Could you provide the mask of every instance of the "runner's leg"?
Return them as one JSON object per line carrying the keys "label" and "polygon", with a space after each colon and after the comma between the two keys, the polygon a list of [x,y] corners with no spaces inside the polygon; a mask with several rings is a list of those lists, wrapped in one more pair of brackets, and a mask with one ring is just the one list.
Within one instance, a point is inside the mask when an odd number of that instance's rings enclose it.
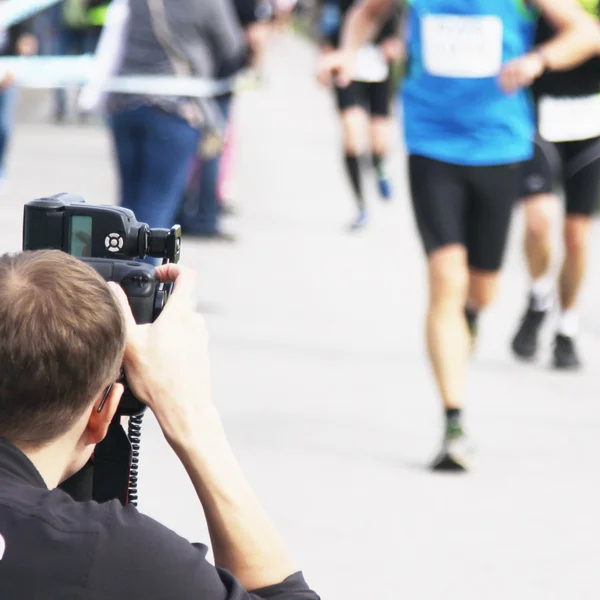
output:
{"label": "runner's leg", "polygon": [[388,155],[392,128],[391,107],[391,77],[384,82],[366,84],[370,118],[371,155],[381,197],[386,200],[391,198],[392,191],[388,175],[385,168],[385,161]]}
{"label": "runner's leg", "polygon": [[470,269],[468,307],[469,312],[477,314],[491,304],[497,294],[498,278],[503,259],[514,206],[518,198],[521,185],[522,164],[507,165],[469,168],[470,194],[467,222],[467,237],[468,259]]}
{"label": "runner's leg", "polygon": [[361,156],[363,152],[363,139],[366,115],[361,103],[361,84],[353,81],[347,88],[336,88],[336,95],[342,123],[344,151],[344,164],[358,208],[358,215],[350,227],[356,230],[366,224],[366,210],[360,168]]}
{"label": "runner's leg", "polygon": [[554,283],[550,270],[551,260],[551,225],[556,212],[557,205],[556,198],[553,194],[554,184],[561,170],[561,156],[556,146],[537,137],[533,157],[524,167],[522,193],[524,200],[524,209],[526,228],[524,243],[526,261],[531,283],[526,309],[523,315],[517,332],[512,342],[512,349],[516,356],[523,359],[531,359],[537,354],[539,333],[545,317],[552,304],[552,294]]}
{"label": "runner's leg", "polygon": [[461,408],[464,392],[464,372],[467,361],[468,334],[465,323],[463,312],[467,297],[468,283],[468,273],[464,219],[467,201],[467,189],[462,179],[460,167],[420,156],[409,156],[409,171],[411,192],[416,219],[424,248],[428,257],[429,287],[429,306],[427,318],[427,340],[429,355],[444,406],[448,408]]}
{"label": "runner's leg", "polygon": [[597,204],[597,196],[600,183],[600,138],[594,138],[589,140],[561,143],[564,158],[565,172],[566,215],[564,232],[565,246],[565,256],[559,280],[559,292],[561,312],[554,348],[554,366],[560,368],[574,368],[580,366],[574,339],[578,332],[578,321],[575,307],[584,277],[588,256],[589,240],[592,227],[592,220]]}
{"label": "runner's leg", "polygon": [[429,295],[426,328],[427,350],[446,416],[446,426],[443,446],[432,466],[437,469],[468,469],[468,454],[464,445],[461,420],[461,410],[464,399],[466,374],[470,343],[464,312],[468,290],[468,267],[466,245],[465,219],[468,200],[468,188],[464,176],[465,168],[420,156],[409,156],[409,173],[412,199],[417,223],[423,244],[428,257]]}

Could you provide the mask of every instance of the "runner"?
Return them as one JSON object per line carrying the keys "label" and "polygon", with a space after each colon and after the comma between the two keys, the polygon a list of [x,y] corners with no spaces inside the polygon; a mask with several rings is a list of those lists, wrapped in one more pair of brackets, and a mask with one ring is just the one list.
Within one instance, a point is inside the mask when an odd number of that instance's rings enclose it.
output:
{"label": "runner", "polygon": [[[384,163],[388,151],[391,126],[392,72],[392,65],[400,59],[402,51],[399,13],[394,13],[383,25],[373,44],[366,45],[361,48],[352,82],[346,87],[334,86],[343,129],[345,166],[358,207],[358,215],[351,225],[351,230],[358,230],[367,223],[367,215],[360,171],[360,158],[363,153],[363,134],[365,123],[369,125],[370,151],[381,197],[386,200],[391,198],[391,189]],[[320,42],[320,63],[339,47],[341,27],[345,17],[356,0],[324,0],[321,5],[319,24]],[[321,84],[328,86],[332,83],[326,71],[319,69]]]}
{"label": "runner", "polygon": [[[538,127],[541,135],[537,137],[534,158],[528,163],[524,186],[526,226],[525,251],[531,285],[528,306],[512,344],[515,355],[523,359],[534,359],[538,349],[538,338],[542,323],[553,304],[554,278],[550,272],[551,254],[551,224],[550,211],[555,207],[554,184],[559,180],[564,191],[566,206],[566,217],[564,225],[564,259],[558,282],[560,314],[554,339],[553,366],[559,369],[577,369],[581,364],[575,344],[578,327],[576,303],[586,267],[590,232],[600,189],[600,60],[595,58],[569,72],[545,74],[532,86],[538,111]],[[537,42],[542,44],[552,36],[552,26],[545,18],[538,23]],[[600,3],[596,0],[579,0],[589,13],[598,19]]]}
{"label": "runner", "polygon": [[[471,464],[472,452],[464,434],[462,415],[466,375],[471,339],[468,324],[473,332],[479,311],[489,305],[495,294],[513,206],[520,192],[522,163],[533,156],[534,111],[526,88],[546,70],[568,70],[595,54],[600,47],[600,36],[596,23],[572,0],[536,0],[529,5],[519,0],[411,0],[407,18],[408,71],[403,90],[404,131],[409,155],[409,176],[416,219],[427,256],[430,288],[427,321],[427,345],[436,381],[447,416],[442,448],[431,465],[435,469],[466,470]],[[348,15],[343,36],[343,51],[333,54],[324,68],[336,73],[339,84],[348,84],[356,52],[380,26],[395,0],[364,0]],[[557,32],[552,39],[534,48],[536,9],[542,12]]]}

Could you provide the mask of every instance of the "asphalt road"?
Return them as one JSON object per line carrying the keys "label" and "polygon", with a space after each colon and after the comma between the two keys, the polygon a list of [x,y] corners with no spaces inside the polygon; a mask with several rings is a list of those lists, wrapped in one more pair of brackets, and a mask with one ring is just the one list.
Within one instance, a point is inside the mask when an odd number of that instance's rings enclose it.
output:
{"label": "asphalt road", "polygon": [[[310,583],[327,599],[402,598],[425,600],[596,600],[600,593],[600,524],[598,502],[600,319],[598,315],[600,236],[594,238],[589,276],[581,303],[582,327],[580,342],[587,369],[576,375],[549,372],[547,352],[535,365],[517,364],[509,354],[509,341],[525,302],[526,278],[520,248],[523,220],[516,214],[500,298],[484,317],[478,349],[473,359],[468,396],[468,429],[479,450],[479,469],[466,476],[435,475],[424,469],[440,442],[441,415],[425,355],[422,332],[426,293],[423,260],[408,202],[402,145],[397,141],[391,161],[396,193],[393,204],[383,205],[371,194],[372,225],[357,236],[344,231],[353,211],[339,156],[340,136],[330,95],[313,84],[313,51],[303,42],[289,38],[274,43],[268,62],[269,86],[244,95],[236,107],[240,138],[238,216],[227,225],[241,236],[237,245],[223,245],[184,240],[183,262],[201,272],[200,303],[207,317],[211,338],[215,396],[232,442],[250,480],[303,567]],[[114,203],[116,186],[108,135],[100,126],[49,125],[48,94],[23,92],[10,160],[9,182],[0,200],[3,250],[20,249],[22,204],[29,199],[66,190],[83,194],[91,203]],[[202,512],[186,477],[149,416],[143,437],[141,509],[192,540],[207,540]]]}

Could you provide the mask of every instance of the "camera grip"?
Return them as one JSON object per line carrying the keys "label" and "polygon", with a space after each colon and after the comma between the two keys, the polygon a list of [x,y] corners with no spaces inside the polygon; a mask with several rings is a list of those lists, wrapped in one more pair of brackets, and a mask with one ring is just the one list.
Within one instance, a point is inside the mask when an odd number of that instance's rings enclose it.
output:
{"label": "camera grip", "polygon": [[154,306],[158,283],[155,273],[155,269],[149,265],[144,265],[139,267],[133,268],[121,274],[120,281],[117,281],[121,286],[128,298],[135,321],[139,324],[147,324],[153,322],[154,318]]}
{"label": "camera grip", "polygon": [[[115,282],[121,286],[127,296],[136,324],[144,324],[153,323],[155,316],[155,306],[159,305],[157,301],[160,295],[159,284],[154,267],[145,263],[97,258],[83,258],[82,260],[92,267],[107,281]],[[137,400],[130,389],[128,383],[124,379],[125,390],[119,406],[119,416],[133,416],[141,414],[145,409],[144,405]]]}

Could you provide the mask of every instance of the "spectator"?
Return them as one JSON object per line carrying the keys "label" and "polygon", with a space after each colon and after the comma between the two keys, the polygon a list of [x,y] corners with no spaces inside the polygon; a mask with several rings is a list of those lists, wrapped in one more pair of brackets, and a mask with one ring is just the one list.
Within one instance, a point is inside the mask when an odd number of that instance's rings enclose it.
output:
{"label": "spectator", "polygon": [[[198,146],[201,130],[219,116],[213,99],[196,99],[172,96],[112,94],[107,103],[118,163],[121,188],[121,204],[135,212],[139,220],[153,227],[170,227],[175,220],[184,192],[188,166]],[[131,75],[194,76],[202,78],[215,78],[220,65],[236,62],[243,53],[243,37],[232,6],[222,0],[129,0],[129,20],[125,36],[118,74],[127,76]]]}
{"label": "spectator", "polygon": [[[5,176],[5,161],[11,134],[17,91],[13,83],[13,78],[11,74],[7,74],[1,84],[0,95],[0,186],[4,186]],[[38,43],[33,31],[33,22],[29,20],[15,25],[0,33],[0,56],[35,55],[38,50]]]}
{"label": "spectator", "polygon": [[[207,133],[200,149],[199,156],[193,161],[190,185],[188,189],[179,220],[185,233],[205,238],[223,241],[234,241],[235,237],[221,230],[219,215],[223,208],[219,194],[219,177],[226,131],[222,129],[216,129]],[[250,62],[254,67],[257,54],[262,59],[265,22],[270,16],[257,0],[234,0],[234,6],[238,20],[244,30],[248,47],[250,51]],[[234,94],[230,92],[218,97],[217,101],[225,121],[229,121]],[[218,78],[226,78],[234,75],[239,66],[239,60],[221,65],[218,74]],[[227,128],[231,136],[230,121]]]}
{"label": "spectator", "polygon": [[[62,6],[60,40],[58,53],[62,55],[75,56],[95,53],[105,20],[110,0],[63,0]],[[55,120],[62,123],[66,118],[68,113],[68,95],[66,89],[58,89],[56,95]],[[79,118],[84,118],[82,113]]]}

